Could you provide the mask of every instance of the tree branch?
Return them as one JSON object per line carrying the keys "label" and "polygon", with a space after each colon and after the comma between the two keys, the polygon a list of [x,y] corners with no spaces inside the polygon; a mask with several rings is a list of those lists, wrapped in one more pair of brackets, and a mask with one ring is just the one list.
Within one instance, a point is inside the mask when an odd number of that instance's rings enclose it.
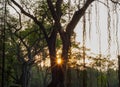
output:
{"label": "tree branch", "polygon": [[82,17],[89,6],[94,0],[87,0],[83,7],[74,13],[74,14],[71,21],[69,23],[66,28],[66,32],[71,36],[72,33],[75,27],[81,18]]}
{"label": "tree branch", "polygon": [[61,6],[61,5],[63,1],[64,0],[57,0],[56,5],[56,11],[58,18],[59,21],[62,15]]}
{"label": "tree branch", "polygon": [[111,0],[111,2],[116,3],[114,4],[119,4],[120,6],[120,2],[118,1]]}
{"label": "tree branch", "polygon": [[32,19],[40,28],[43,32],[46,39],[47,42],[48,40],[48,36],[45,30],[45,28],[40,21],[37,20],[37,18],[30,14],[25,11],[15,0],[10,0],[22,11],[20,12]]}
{"label": "tree branch", "polygon": [[53,18],[57,25],[58,24],[59,26],[61,16],[62,14],[61,7],[61,3],[62,5],[63,0],[58,0],[56,1],[56,5],[54,6],[51,0],[47,0],[47,2],[49,9],[51,12]]}
{"label": "tree branch", "polygon": [[19,16],[19,24],[20,26],[18,30],[16,31],[19,31],[22,27],[21,19],[21,15],[14,6],[11,5],[9,1],[8,0],[8,4],[16,11]]}
{"label": "tree branch", "polygon": [[58,20],[57,17],[58,19],[57,14],[55,10],[55,7],[53,5],[51,0],[47,0],[47,2],[49,9],[51,12],[53,18],[56,22]]}

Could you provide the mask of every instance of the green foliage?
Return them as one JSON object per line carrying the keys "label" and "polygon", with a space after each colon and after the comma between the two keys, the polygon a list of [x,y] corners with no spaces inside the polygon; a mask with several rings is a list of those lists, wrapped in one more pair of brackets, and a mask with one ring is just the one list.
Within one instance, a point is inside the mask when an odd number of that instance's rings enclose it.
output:
{"label": "green foliage", "polygon": [[40,33],[38,31],[38,27],[34,26],[36,27],[32,28],[30,27],[29,29],[29,27],[22,31],[21,31],[19,35],[23,38],[24,38],[28,46],[31,46],[39,39],[40,35],[39,37]]}
{"label": "green foliage", "polygon": [[56,42],[56,46],[59,50],[61,47],[62,41],[58,38]]}
{"label": "green foliage", "polygon": [[6,60],[5,63],[5,73],[6,71],[5,76],[6,76],[5,79],[7,85],[10,85],[14,83],[18,84],[20,82],[18,82],[20,78],[21,74],[21,64],[18,60],[16,55],[16,51],[17,51],[15,46],[13,42],[12,44],[12,42],[9,38],[8,40],[7,38],[5,46],[6,50],[5,48],[6,53],[5,60]]}

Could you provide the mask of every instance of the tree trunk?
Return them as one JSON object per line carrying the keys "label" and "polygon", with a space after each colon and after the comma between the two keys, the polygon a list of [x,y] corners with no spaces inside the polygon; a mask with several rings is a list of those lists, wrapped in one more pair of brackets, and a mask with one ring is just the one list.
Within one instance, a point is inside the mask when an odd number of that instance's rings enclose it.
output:
{"label": "tree trunk", "polygon": [[21,81],[21,86],[24,87],[28,87],[29,77],[30,79],[30,73],[31,65],[30,65],[26,62],[24,62],[22,66],[22,70]]}
{"label": "tree trunk", "polygon": [[[56,61],[56,53],[55,48],[51,46],[50,50],[49,48],[50,52],[50,55],[51,67],[52,80],[50,84],[49,83],[48,87],[64,87],[64,74],[63,65],[57,65],[55,61]],[[52,48],[52,49],[51,50],[51,48]]]}
{"label": "tree trunk", "polygon": [[49,44],[48,42],[49,46],[49,50],[50,56],[51,66],[52,80],[50,84],[49,83],[48,87],[65,87],[64,83],[65,79],[66,64],[67,61],[66,61],[68,57],[69,43],[67,43],[69,40],[70,39],[64,38],[64,41],[62,41],[63,43],[62,42],[63,47],[61,57],[63,61],[64,62],[60,65],[56,64],[55,60],[56,62],[56,44],[55,46],[56,42],[56,36],[57,34],[52,35],[54,36],[51,35],[50,39],[49,37]]}
{"label": "tree trunk", "polygon": [[52,74],[52,80],[50,84],[49,83],[48,87],[64,87],[64,73],[61,66],[55,65],[57,66],[53,66],[51,70]]}
{"label": "tree trunk", "polygon": [[87,87],[87,70],[85,69],[81,72],[83,72],[83,87]]}
{"label": "tree trunk", "polygon": [[[7,5],[6,0],[5,1],[4,3],[3,1],[3,6],[4,10],[3,11],[4,15],[3,22],[3,27],[2,38],[3,36],[2,41],[2,79],[1,86],[4,87],[5,85],[5,41],[6,35],[5,37],[6,25],[6,16],[7,18],[6,14],[7,10],[6,7]],[[2,22],[1,25],[2,27]]]}
{"label": "tree trunk", "polygon": [[67,69],[67,78],[65,79],[67,79],[66,83],[67,87],[71,87],[72,84],[70,83],[72,82],[71,79],[71,68],[69,66]]}

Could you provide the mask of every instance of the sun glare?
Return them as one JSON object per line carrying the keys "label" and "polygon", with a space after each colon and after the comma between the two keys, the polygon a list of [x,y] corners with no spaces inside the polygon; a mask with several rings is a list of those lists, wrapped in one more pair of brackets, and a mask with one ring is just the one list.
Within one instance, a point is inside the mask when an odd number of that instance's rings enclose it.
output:
{"label": "sun glare", "polygon": [[61,65],[63,61],[62,60],[61,58],[57,58],[56,61],[57,64],[60,65]]}

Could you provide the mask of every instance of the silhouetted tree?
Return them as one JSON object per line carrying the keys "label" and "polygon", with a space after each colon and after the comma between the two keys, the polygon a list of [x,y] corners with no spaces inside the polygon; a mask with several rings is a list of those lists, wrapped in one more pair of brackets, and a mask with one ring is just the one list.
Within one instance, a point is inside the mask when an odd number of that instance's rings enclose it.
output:
{"label": "silhouetted tree", "polygon": [[[11,0],[14,5],[15,5],[20,9],[21,13],[32,19],[39,27],[43,33],[48,47],[50,57],[51,65],[52,69],[51,67],[52,80],[48,87],[65,87],[64,84],[65,76],[66,66],[68,59],[69,52],[71,44],[71,37],[75,28],[79,21],[85,13],[85,12],[89,6],[90,5],[96,0],[86,0],[85,3],[83,3],[82,7],[78,6],[81,4],[78,4],[77,10],[76,10],[72,13],[72,16],[68,22],[66,21],[66,25],[64,28],[62,24],[63,16],[65,16],[64,9],[64,5],[63,0],[47,0],[44,2],[44,6],[46,2],[47,4],[46,7],[45,7],[42,15],[38,16],[30,14],[29,10],[28,13],[17,1],[13,0]],[[62,52],[61,57],[64,61],[61,66],[57,65],[55,61],[56,61],[56,41],[59,36],[62,42]],[[45,22],[49,24],[53,27],[51,29],[50,27],[50,31],[48,34],[47,31],[49,28],[45,26]],[[46,18],[51,19],[52,19],[51,22],[46,22]],[[112,0],[110,0],[114,3],[118,3],[116,1]],[[50,13],[50,16],[46,15],[49,13]],[[25,6],[24,4],[25,8],[27,8],[26,4]],[[65,10],[65,11],[69,11],[70,10]],[[42,2],[41,0],[39,3]],[[83,86],[86,86],[86,82],[85,85]],[[40,9],[40,11],[39,14],[41,11]],[[63,19],[65,20],[67,19]],[[52,21],[52,25],[51,23]],[[25,85],[24,87],[26,87]]]}

